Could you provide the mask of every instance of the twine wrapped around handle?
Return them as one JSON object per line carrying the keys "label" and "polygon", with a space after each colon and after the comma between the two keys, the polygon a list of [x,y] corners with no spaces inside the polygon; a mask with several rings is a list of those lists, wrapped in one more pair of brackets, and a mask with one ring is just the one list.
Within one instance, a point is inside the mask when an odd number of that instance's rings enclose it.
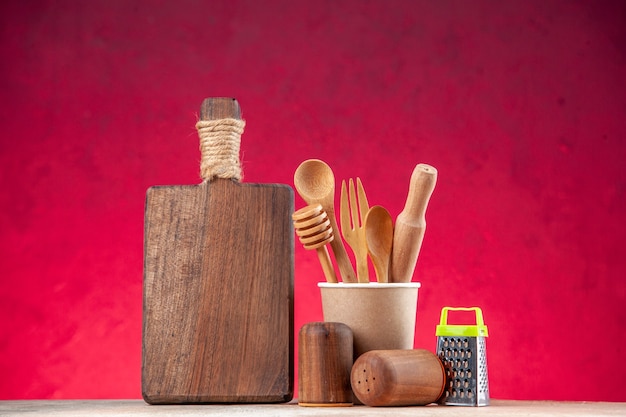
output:
{"label": "twine wrapped around handle", "polygon": [[200,174],[203,181],[207,182],[217,178],[233,179],[239,182],[243,175],[239,156],[240,150],[241,135],[244,131],[245,121],[232,118],[224,118],[226,119],[206,120],[199,120],[196,125],[200,141],[201,160],[200,167]]}

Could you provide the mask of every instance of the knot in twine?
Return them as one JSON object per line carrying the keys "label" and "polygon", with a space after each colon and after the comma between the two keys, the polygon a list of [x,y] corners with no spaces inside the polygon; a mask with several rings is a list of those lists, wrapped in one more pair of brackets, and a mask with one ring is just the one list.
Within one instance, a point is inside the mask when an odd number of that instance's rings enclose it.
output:
{"label": "knot in twine", "polygon": [[240,181],[242,177],[242,173],[239,156],[241,135],[244,131],[245,121],[231,118],[226,119],[208,120],[201,120],[197,122],[196,127],[200,140],[201,161],[200,168],[201,177],[203,181],[210,181],[215,178],[219,178],[234,179]]}

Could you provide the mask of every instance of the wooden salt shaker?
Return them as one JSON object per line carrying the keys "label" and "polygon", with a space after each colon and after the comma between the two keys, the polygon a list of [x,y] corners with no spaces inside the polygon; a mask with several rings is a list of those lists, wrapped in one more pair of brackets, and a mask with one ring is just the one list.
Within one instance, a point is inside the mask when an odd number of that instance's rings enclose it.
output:
{"label": "wooden salt shaker", "polygon": [[300,406],[318,407],[325,406],[350,406],[354,403],[350,380],[350,374],[353,362],[353,337],[351,329],[343,323],[323,322],[306,323],[301,329],[299,335],[298,362],[298,402]]}
{"label": "wooden salt shaker", "polygon": [[351,373],[351,383],[354,394],[362,403],[368,406],[395,406],[426,405],[437,401],[443,394],[445,387],[445,371],[442,363],[434,353],[424,349],[416,349],[414,350],[375,350],[367,352],[360,356],[354,364]]}

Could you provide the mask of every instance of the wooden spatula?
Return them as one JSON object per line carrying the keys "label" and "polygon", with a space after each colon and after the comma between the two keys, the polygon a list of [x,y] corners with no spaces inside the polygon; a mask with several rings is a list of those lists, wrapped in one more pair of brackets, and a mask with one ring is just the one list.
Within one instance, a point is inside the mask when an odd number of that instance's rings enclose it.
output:
{"label": "wooden spatula", "polygon": [[[145,211],[142,377],[142,393],[146,402],[153,404],[181,403],[265,403],[290,401],[293,394],[293,307],[294,235],[291,221],[294,205],[294,194],[290,186],[279,184],[245,184],[231,178],[205,178],[200,185],[151,187],[147,192]],[[235,99],[211,98],[204,101],[201,108],[201,120],[236,121],[241,119],[239,106]],[[214,162],[209,149],[203,151],[203,166]],[[217,176],[230,170],[220,170],[221,160],[212,165]],[[238,162],[238,145],[231,156]],[[227,132],[229,123],[223,123]]]}

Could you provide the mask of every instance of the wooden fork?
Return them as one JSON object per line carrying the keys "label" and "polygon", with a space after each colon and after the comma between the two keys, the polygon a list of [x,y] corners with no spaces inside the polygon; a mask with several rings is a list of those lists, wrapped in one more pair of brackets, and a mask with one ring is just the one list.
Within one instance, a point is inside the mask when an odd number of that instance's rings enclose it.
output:
{"label": "wooden fork", "polygon": [[[341,231],[344,238],[354,252],[357,269],[357,278],[358,282],[369,282],[368,265],[367,259],[368,255],[364,224],[364,220],[369,208],[368,202],[366,196],[361,180],[357,176],[356,183],[357,191],[355,191],[354,183],[351,177],[349,180],[349,193],[346,189],[346,181],[342,180],[340,203],[340,211]],[[358,195],[358,206],[357,203],[357,193]]]}

